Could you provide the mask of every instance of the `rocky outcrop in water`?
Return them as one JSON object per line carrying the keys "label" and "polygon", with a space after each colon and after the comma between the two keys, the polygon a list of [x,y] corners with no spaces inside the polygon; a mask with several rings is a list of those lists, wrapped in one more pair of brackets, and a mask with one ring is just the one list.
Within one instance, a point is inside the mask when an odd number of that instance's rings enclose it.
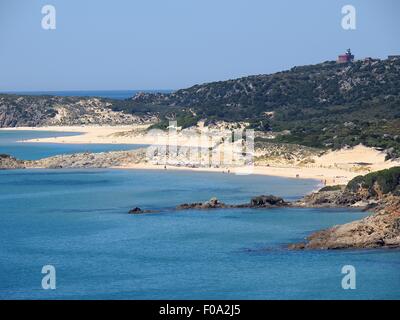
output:
{"label": "rocky outcrop in water", "polygon": [[29,167],[50,168],[54,169],[61,168],[108,168],[131,164],[143,163],[146,157],[146,153],[145,149],[135,149],[137,150],[125,151],[119,151],[95,153],[82,153],[66,155],[59,155],[30,162]]}
{"label": "rocky outcrop in water", "polygon": [[118,151],[95,153],[81,153],[60,155],[36,160],[19,160],[7,155],[0,156],[0,169],[39,168],[53,169],[74,168],[108,168],[122,166],[131,164],[146,163],[146,149],[139,149],[128,151]]}
{"label": "rocky outcrop in water", "polygon": [[255,208],[276,207],[281,207],[288,206],[291,204],[284,201],[283,198],[274,196],[272,195],[267,195],[269,196],[261,195],[263,196],[258,196],[251,199],[249,207],[251,208]]}
{"label": "rocky outcrop in water", "polygon": [[9,155],[5,154],[0,154],[0,170],[3,169],[22,169],[26,167],[25,162],[26,161],[19,160]]}
{"label": "rocky outcrop in water", "polygon": [[[292,204],[285,202],[282,198],[270,195],[266,196],[262,195],[257,197],[252,198],[249,203],[234,205],[227,204],[218,200],[216,197],[214,197],[207,201],[203,202],[185,203],[179,205],[174,209],[178,211],[187,210],[204,210],[221,209],[225,209],[232,208],[230,209],[248,208],[254,208],[252,209],[261,208],[272,208],[288,206]],[[143,210],[138,207],[136,207],[128,212],[131,214],[154,213],[155,211]]]}
{"label": "rocky outcrop in water", "polygon": [[333,191],[323,191],[307,196],[296,204],[306,207],[333,207],[342,206],[352,207],[357,206],[369,210],[373,210],[375,213],[361,220],[319,231],[312,234],[302,243],[291,245],[290,249],[334,249],[396,247],[400,247],[400,196],[399,192],[400,184],[400,167],[393,168],[372,173],[365,176],[360,176],[350,181],[346,187]]}
{"label": "rocky outcrop in water", "polygon": [[209,201],[203,202],[189,203],[185,203],[177,206],[175,210],[180,210],[199,209],[216,209],[231,208],[235,207],[232,205],[228,205],[224,203],[219,201],[217,198],[213,197]]}
{"label": "rocky outcrop in water", "polygon": [[136,207],[132,209],[127,213],[136,215],[145,214],[153,213],[157,213],[160,211],[154,210],[142,210],[141,208],[137,207]]}
{"label": "rocky outcrop in water", "polygon": [[232,205],[221,202],[215,197],[211,198],[210,200],[205,202],[185,203],[177,206],[176,209],[179,210],[200,209],[204,210],[213,209],[238,208],[272,208],[289,206],[292,204],[285,202],[282,198],[271,195],[266,196],[262,195],[252,198],[249,203],[242,204],[236,205]]}
{"label": "rocky outcrop in water", "polygon": [[289,246],[292,249],[352,249],[363,248],[400,247],[400,197],[390,197],[380,204],[381,205],[376,213],[361,220],[334,227],[314,233],[308,237],[306,242]]}

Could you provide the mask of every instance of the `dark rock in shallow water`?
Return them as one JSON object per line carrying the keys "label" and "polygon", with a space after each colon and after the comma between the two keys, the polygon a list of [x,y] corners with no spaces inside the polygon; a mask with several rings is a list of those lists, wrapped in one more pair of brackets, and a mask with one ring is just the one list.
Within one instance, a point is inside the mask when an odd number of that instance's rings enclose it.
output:
{"label": "dark rock in shallow water", "polygon": [[221,202],[216,198],[214,198],[216,197],[212,198],[208,201],[203,203],[202,202],[192,203],[187,203],[179,205],[175,208],[178,210],[198,209],[212,209],[231,208],[235,206],[226,205],[225,203]]}
{"label": "dark rock in shallow water", "polygon": [[131,214],[138,214],[143,213],[143,210],[138,207],[136,207],[132,209],[128,212]]}
{"label": "dark rock in shallow water", "polygon": [[63,168],[62,165],[51,165],[47,168],[50,169],[62,169]]}
{"label": "dark rock in shallow water", "polygon": [[152,213],[156,213],[159,211],[153,210],[143,210],[140,208],[138,207],[136,207],[132,209],[129,212],[129,214],[141,214]]}
{"label": "dark rock in shallow water", "polygon": [[213,209],[236,208],[269,208],[289,206],[291,204],[286,202],[281,198],[271,195],[267,196],[263,195],[261,196],[255,197],[251,199],[250,203],[235,205],[231,205],[221,202],[216,198],[211,198],[209,201],[202,203],[203,202],[189,203],[182,204],[176,207],[177,210],[200,209]]}
{"label": "dark rock in shallow water", "polygon": [[272,195],[267,195],[269,196],[261,195],[263,196],[258,196],[251,199],[249,207],[253,208],[274,207],[278,207],[290,205],[288,203],[283,200],[283,198],[274,196]]}

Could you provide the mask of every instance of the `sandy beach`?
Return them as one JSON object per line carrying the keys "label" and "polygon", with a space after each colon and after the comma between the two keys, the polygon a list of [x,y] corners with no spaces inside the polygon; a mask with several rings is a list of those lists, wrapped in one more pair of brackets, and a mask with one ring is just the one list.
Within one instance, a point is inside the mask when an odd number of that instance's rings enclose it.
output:
{"label": "sandy beach", "polygon": [[0,130],[17,130],[22,131],[26,130],[35,131],[66,132],[78,133],[77,135],[60,137],[61,136],[26,140],[20,142],[54,143],[77,144],[126,144],[149,145],[164,145],[173,142],[179,146],[193,146],[208,147],[208,143],[197,139],[189,134],[177,134],[174,141],[173,141],[161,130],[146,131],[151,124],[136,125],[106,126],[98,126],[94,125],[86,126],[56,126],[32,127],[0,128]]}
{"label": "sandy beach", "polygon": [[218,172],[224,174],[239,174],[237,175],[251,174],[281,177],[296,179],[311,179],[318,180],[321,186],[326,185],[330,185],[345,184],[360,173],[357,173],[339,169],[317,168],[287,167],[255,166],[252,168],[244,171],[243,169],[231,167],[219,168],[198,168],[157,165],[146,163],[142,163],[138,164],[133,164],[114,168],[119,169],[167,170],[186,170],[202,172]]}
{"label": "sandy beach", "polygon": [[[326,185],[345,184],[356,176],[370,172],[392,167],[400,165],[400,162],[389,161],[385,161],[385,153],[360,145],[353,148],[328,152],[320,156],[315,156],[312,162],[305,165],[291,165],[285,164],[279,165],[256,165],[248,170],[245,170],[244,174],[254,174],[274,176],[303,179],[315,179]],[[22,142],[53,143],[80,144],[139,144],[150,145],[158,143],[165,143],[169,140],[166,136],[156,138],[145,134],[149,125],[136,125],[134,126],[69,126],[47,127],[30,127],[4,128],[0,130],[27,130],[40,131],[71,132],[82,133],[75,136],[56,137],[27,140]],[[235,167],[208,168],[206,167],[194,168],[186,166],[177,166],[167,165],[166,170],[183,170],[206,171],[236,174],[241,174],[242,169]],[[159,165],[148,163],[141,163],[139,164],[130,164],[116,168],[131,169],[144,169],[148,170],[157,169],[165,169],[164,165]],[[178,138],[177,145],[186,145],[190,142],[184,138]]]}
{"label": "sandy beach", "polygon": [[22,142],[54,143],[79,144],[151,144],[153,141],[147,138],[144,133],[149,126],[150,125],[137,125],[131,126],[124,125],[120,126],[58,126],[34,127],[0,128],[0,130],[39,131],[62,132],[67,132],[80,133],[79,135],[60,137],[55,137],[26,140]]}

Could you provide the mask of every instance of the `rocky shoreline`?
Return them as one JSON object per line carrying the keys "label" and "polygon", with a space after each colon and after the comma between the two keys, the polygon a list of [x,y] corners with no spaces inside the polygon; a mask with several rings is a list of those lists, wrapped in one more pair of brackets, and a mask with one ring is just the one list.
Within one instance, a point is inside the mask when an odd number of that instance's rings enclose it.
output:
{"label": "rocky shoreline", "polygon": [[[351,249],[374,248],[400,248],[400,197],[391,195],[376,202],[372,200],[373,206],[369,205],[358,207],[364,210],[372,210],[373,214],[363,219],[345,224],[336,226],[323,230],[315,232],[306,238],[304,242],[290,245],[289,249]],[[351,204],[346,207],[354,207]],[[330,204],[329,207],[335,207]]]}
{"label": "rocky shoreline", "polygon": [[59,155],[54,156],[37,160],[20,160],[8,155],[0,155],[0,169],[31,169],[40,168],[51,169],[74,168],[107,168],[121,166],[128,164],[133,164],[144,163],[146,158],[146,149],[141,148],[136,150],[126,151],[115,151],[95,153],[82,153]]}

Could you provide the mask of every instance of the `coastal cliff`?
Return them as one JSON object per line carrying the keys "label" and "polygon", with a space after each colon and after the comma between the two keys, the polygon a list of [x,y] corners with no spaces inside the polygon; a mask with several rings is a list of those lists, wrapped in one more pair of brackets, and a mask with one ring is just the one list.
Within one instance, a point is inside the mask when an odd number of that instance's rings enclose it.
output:
{"label": "coastal cliff", "polygon": [[390,169],[374,172],[364,176],[359,176],[350,181],[346,187],[339,187],[334,190],[323,190],[303,198],[303,199],[296,204],[303,207],[357,207],[374,211],[372,215],[357,221],[316,232],[309,236],[304,243],[295,244],[290,246],[291,249],[338,249],[363,248],[400,247],[400,167],[395,167]]}
{"label": "coastal cliff", "polygon": [[376,212],[372,215],[361,220],[319,231],[314,233],[308,237],[306,242],[289,246],[292,249],[346,249],[394,247],[400,247],[400,197],[389,197],[383,201]]}

